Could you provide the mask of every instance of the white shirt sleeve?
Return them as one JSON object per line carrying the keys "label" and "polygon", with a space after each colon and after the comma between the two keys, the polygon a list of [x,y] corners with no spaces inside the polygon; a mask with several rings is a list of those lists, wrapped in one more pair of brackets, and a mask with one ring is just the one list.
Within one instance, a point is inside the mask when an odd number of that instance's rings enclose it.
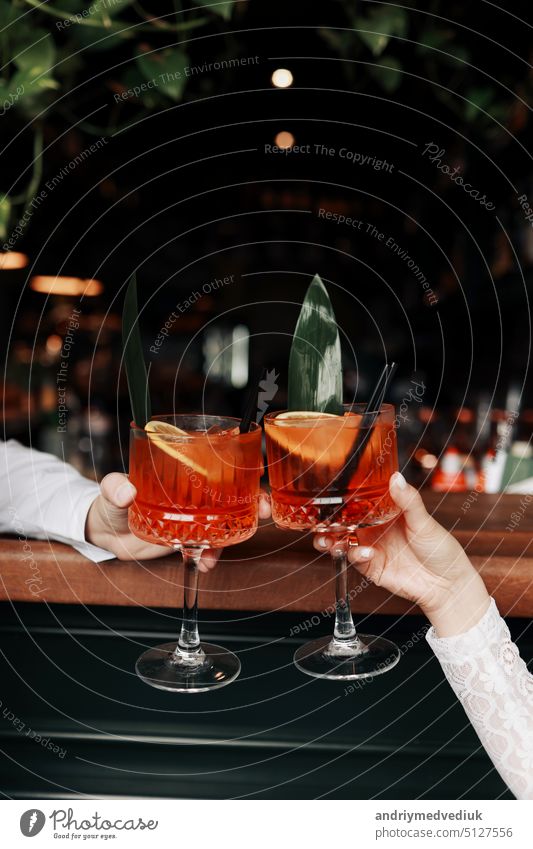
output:
{"label": "white shirt sleeve", "polygon": [[433,628],[427,632],[427,640],[438,659],[450,684],[458,697],[481,742],[502,778],[518,799],[533,799],[533,676],[522,659],[492,598],[488,611],[476,625],[465,633],[453,637],[438,638]]}
{"label": "white shirt sleeve", "polygon": [[0,532],[17,534],[40,539],[52,539],[69,544],[94,563],[113,558],[113,554],[87,542],[85,538],[85,527],[88,510],[99,493],[99,488],[97,484],[82,477],[73,467],[53,456],[23,446],[12,439],[5,443],[0,443]]}

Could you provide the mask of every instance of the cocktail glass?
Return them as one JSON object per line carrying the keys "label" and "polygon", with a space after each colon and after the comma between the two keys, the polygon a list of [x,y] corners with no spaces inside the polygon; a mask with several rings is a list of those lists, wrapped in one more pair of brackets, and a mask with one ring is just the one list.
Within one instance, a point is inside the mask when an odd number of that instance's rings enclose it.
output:
{"label": "cocktail glass", "polygon": [[[371,677],[388,671],[399,661],[400,653],[396,645],[385,638],[357,633],[352,619],[347,581],[347,546],[357,544],[357,529],[389,522],[400,512],[390,497],[388,485],[391,474],[398,469],[394,406],[383,404],[355,464],[349,463],[357,439],[361,441],[370,413],[363,404],[345,406],[343,416],[315,413],[272,413],[265,417],[266,440],[273,519],[279,528],[329,534],[335,539],[331,551],[336,573],[336,598],[334,635],[306,643],[296,651],[294,658],[297,668],[311,676],[344,680]],[[354,469],[346,475],[341,474],[344,468]]]}
{"label": "cocktail glass", "polygon": [[248,432],[240,433],[238,419],[201,415],[166,415],[153,418],[148,432],[132,423],[130,434],[130,479],[138,492],[129,512],[129,529],[141,539],[181,551],[184,564],[184,601],[181,631],[178,640],[151,648],[142,654],[136,664],[137,675],[148,684],[161,689],[192,693],[207,691],[224,686],[234,680],[240,672],[240,661],[234,653],[216,645],[200,642],[197,619],[198,581],[198,564],[205,548],[222,548],[250,538],[257,530],[259,483],[262,470],[261,429],[254,422]]}

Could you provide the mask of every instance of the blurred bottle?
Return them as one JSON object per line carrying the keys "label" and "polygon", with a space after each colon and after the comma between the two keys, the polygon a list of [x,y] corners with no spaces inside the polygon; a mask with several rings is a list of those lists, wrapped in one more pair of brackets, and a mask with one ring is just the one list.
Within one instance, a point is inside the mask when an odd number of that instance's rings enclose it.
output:
{"label": "blurred bottle", "polygon": [[57,395],[55,383],[52,374],[48,371],[44,371],[39,393],[38,409],[39,415],[39,424],[38,447],[44,452],[53,454],[64,460],[64,437],[59,430],[59,420],[57,404]]}
{"label": "blurred bottle", "polygon": [[462,457],[462,466],[464,471],[465,481],[466,490],[474,490],[479,487],[480,478],[474,458],[470,452]]}
{"label": "blurred bottle", "polygon": [[431,488],[437,492],[463,492],[467,490],[467,484],[463,464],[463,458],[458,449],[454,446],[449,446],[445,451],[434,473],[431,483]]}
{"label": "blurred bottle", "polygon": [[508,486],[533,477],[533,447],[529,442],[521,441],[515,441],[512,445],[509,453],[506,457],[506,461],[501,483],[501,489],[503,490]]}
{"label": "blurred bottle", "polygon": [[486,493],[493,493],[498,492],[502,474],[502,468],[496,462],[496,452],[493,448],[489,448],[484,454],[481,461],[480,486],[480,490]]}

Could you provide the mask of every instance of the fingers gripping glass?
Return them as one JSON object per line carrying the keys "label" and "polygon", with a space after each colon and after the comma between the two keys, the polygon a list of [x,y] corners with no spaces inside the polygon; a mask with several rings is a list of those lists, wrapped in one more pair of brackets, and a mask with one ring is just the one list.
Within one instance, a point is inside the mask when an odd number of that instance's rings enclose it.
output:
{"label": "fingers gripping glass", "polygon": [[200,641],[197,618],[198,601],[198,564],[205,548],[220,548],[238,543],[252,536],[257,529],[259,482],[262,469],[261,448],[261,429],[253,423],[249,432],[240,433],[238,419],[198,415],[154,416],[148,432],[132,424],[130,435],[130,479],[138,493],[129,511],[129,529],[141,539],[181,551],[184,564],[184,601],[181,631],[178,640],[157,646],[143,653],[136,663],[136,672],[147,684],[162,689],[190,693],[208,691],[228,684],[240,674],[240,662],[236,655],[222,647]]}
{"label": "fingers gripping glass", "polygon": [[[356,542],[357,529],[389,522],[399,512],[389,494],[388,482],[392,473],[398,469],[394,409],[391,405],[382,405],[369,427],[363,403],[344,407],[344,415],[289,413],[268,414],[265,420],[273,518],[278,527],[293,530],[308,530],[333,536],[332,558],[336,574],[336,608],[334,634],[305,644],[294,655],[295,664],[302,671],[312,676],[348,680],[379,675],[395,666],[401,656],[397,646],[387,639],[357,633],[352,619],[347,582],[347,545]],[[354,445],[361,447],[354,464]]]}

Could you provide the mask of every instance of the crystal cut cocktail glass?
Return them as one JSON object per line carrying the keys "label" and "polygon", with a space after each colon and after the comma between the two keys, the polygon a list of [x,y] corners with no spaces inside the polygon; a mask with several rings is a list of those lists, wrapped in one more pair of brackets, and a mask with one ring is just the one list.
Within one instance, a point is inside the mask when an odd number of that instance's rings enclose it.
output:
{"label": "crystal cut cocktail glass", "polygon": [[[394,643],[384,638],[357,633],[352,619],[347,577],[347,546],[357,544],[357,530],[391,521],[399,512],[389,493],[389,478],[398,468],[394,407],[383,404],[372,427],[365,423],[372,419],[364,404],[347,405],[341,416],[313,413],[272,413],[265,417],[266,442],[274,521],[279,528],[328,534],[335,540],[331,550],[336,572],[336,598],[334,635],[306,643],[296,651],[294,658],[297,668],[311,676],[342,680],[372,677],[390,670],[399,660],[400,652]],[[354,448],[358,443],[365,445],[353,461]]]}
{"label": "crystal cut cocktail glass", "polygon": [[240,673],[240,662],[235,654],[219,646],[200,641],[197,622],[198,564],[205,548],[218,549],[244,541],[256,533],[258,517],[259,480],[262,472],[261,429],[253,422],[249,432],[240,433],[238,419],[201,415],[155,416],[150,423],[159,430],[149,432],[132,424],[130,434],[130,479],[138,492],[129,512],[129,528],[136,536],[148,542],[163,545],[182,553],[184,564],[184,601],[181,631],[178,640],[146,650],[137,661],[136,672],[150,686],[179,692],[198,693],[221,687],[233,681]]}

